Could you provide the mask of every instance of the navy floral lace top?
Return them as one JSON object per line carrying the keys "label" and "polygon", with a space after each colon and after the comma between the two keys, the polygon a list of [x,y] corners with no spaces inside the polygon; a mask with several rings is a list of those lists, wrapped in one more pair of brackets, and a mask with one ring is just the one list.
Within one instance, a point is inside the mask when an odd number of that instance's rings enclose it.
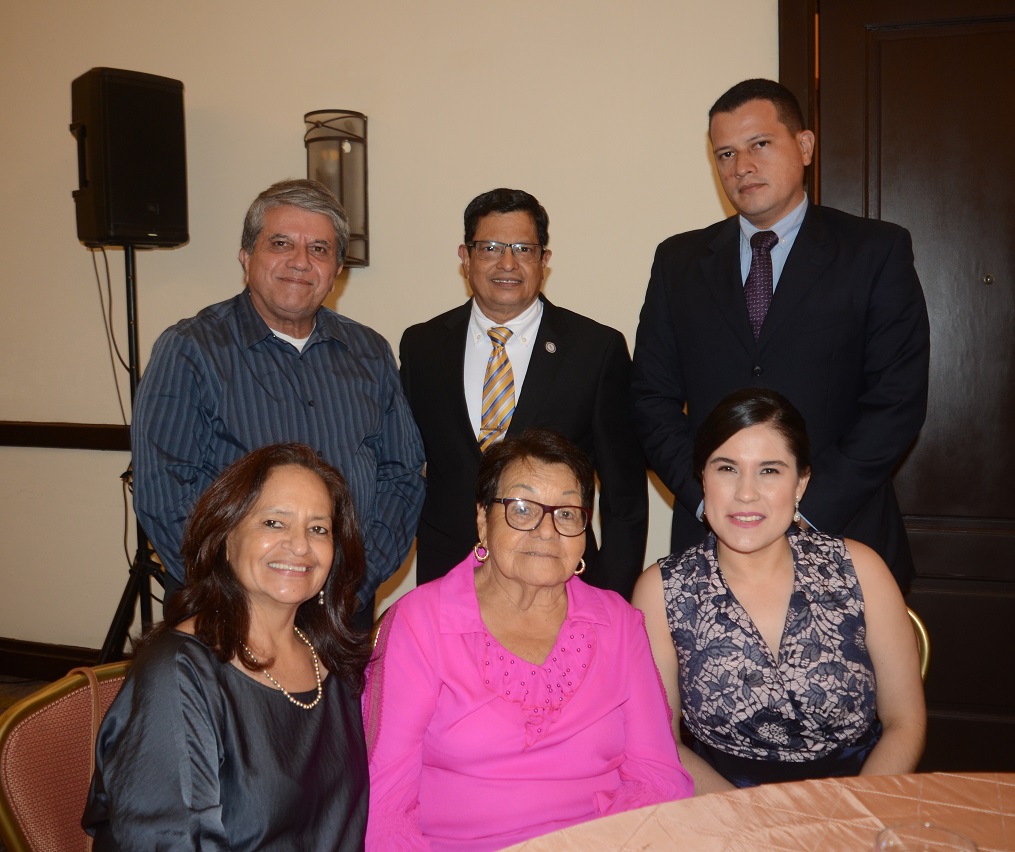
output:
{"label": "navy floral lace top", "polygon": [[863,599],[851,560],[841,538],[792,527],[787,534],[794,556],[795,580],[777,659],[725,582],[717,561],[715,536],[711,533],[699,547],[660,561],[669,626],[678,656],[680,690],[684,720],[691,733],[703,744],[742,759],[791,762],[813,761],[862,738],[875,723],[875,673],[866,647]]}

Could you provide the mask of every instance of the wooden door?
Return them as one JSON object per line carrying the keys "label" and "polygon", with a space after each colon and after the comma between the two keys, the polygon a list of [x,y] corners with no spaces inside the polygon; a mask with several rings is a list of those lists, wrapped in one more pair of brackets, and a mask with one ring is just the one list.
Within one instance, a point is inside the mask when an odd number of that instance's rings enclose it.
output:
{"label": "wooden door", "polygon": [[859,215],[897,222],[912,231],[917,266],[927,297],[931,326],[930,405],[925,427],[895,476],[918,573],[906,600],[926,621],[932,639],[932,658],[926,687],[930,724],[923,769],[1015,770],[1015,500],[1009,485],[1015,486],[1015,0],[783,0],[780,7],[782,76],[808,106],[818,134],[818,164],[812,181],[821,203]]}

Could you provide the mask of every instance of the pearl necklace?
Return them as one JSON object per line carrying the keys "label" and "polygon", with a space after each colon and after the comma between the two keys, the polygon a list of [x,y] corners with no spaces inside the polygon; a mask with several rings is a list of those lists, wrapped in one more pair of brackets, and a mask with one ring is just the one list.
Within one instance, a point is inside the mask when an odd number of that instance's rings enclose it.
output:
{"label": "pearl necklace", "polygon": [[[318,656],[312,644],[298,628],[294,626],[295,633],[310,649],[314,667],[317,691],[315,699],[308,703],[300,701],[287,691],[270,673],[266,668],[262,670],[268,680],[293,704],[305,710],[311,710],[321,701],[323,689]],[[245,644],[241,642],[243,648],[255,665],[260,663]]]}

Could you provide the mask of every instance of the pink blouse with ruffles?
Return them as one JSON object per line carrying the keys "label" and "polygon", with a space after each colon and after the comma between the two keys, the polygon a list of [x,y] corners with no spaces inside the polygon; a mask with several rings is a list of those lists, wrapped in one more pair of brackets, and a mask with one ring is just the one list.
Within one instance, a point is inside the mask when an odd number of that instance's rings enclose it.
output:
{"label": "pink blouse with ruffles", "polygon": [[485,630],[473,582],[477,562],[472,555],[443,578],[417,588],[398,601],[384,619],[363,698],[371,783],[366,849],[492,850],[600,816],[691,795],[692,781],[677,759],[665,695],[650,652],[642,615],[615,593],[598,590],[573,577],[567,584],[568,612],[554,648],[541,666],[525,661],[506,650]]}

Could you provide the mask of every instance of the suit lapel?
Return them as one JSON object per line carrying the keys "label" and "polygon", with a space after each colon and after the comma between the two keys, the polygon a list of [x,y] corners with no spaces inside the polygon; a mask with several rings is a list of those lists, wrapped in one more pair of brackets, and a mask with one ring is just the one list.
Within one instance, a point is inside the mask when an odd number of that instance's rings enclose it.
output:
{"label": "suit lapel", "polygon": [[557,378],[557,361],[562,358],[568,341],[567,321],[560,311],[542,295],[543,311],[521,393],[517,400],[515,411],[507,434],[514,436],[533,425],[538,415],[542,402],[547,399]]}
{"label": "suit lapel", "polygon": [[763,347],[791,317],[798,304],[816,284],[824,270],[832,260],[834,252],[832,238],[823,218],[821,208],[811,203],[782,272],[759,338],[759,345]]}
{"label": "suit lapel", "polygon": [[709,292],[734,334],[748,352],[755,352],[756,346],[748,317],[740,265],[740,230],[738,216],[729,217],[709,246],[709,252],[701,259],[700,268]]}
{"label": "suit lapel", "polygon": [[459,434],[459,440],[464,440],[471,445],[477,459],[481,457],[479,446],[470,421],[463,382],[465,353],[468,342],[468,326],[471,315],[471,300],[452,313],[444,324],[444,333],[434,353],[434,369],[437,375],[443,376],[445,380],[440,384],[447,389],[448,397],[443,407],[448,414],[449,430],[453,430]]}

